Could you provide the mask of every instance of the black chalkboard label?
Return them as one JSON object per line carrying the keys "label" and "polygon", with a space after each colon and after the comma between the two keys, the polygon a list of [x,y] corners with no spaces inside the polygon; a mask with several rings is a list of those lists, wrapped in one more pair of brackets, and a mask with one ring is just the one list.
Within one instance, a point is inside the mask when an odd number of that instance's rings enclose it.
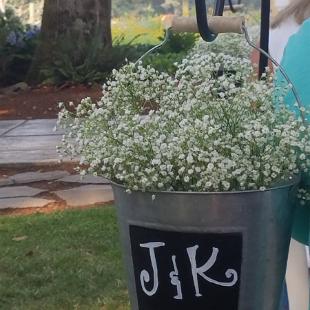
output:
{"label": "black chalkboard label", "polygon": [[132,254],[139,310],[238,310],[242,256],[242,233],[201,233],[165,231],[131,225],[130,232]]}

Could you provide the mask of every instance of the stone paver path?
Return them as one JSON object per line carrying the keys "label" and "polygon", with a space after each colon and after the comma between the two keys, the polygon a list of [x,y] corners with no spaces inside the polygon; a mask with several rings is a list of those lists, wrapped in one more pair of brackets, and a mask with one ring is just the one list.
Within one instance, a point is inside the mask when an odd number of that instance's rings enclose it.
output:
{"label": "stone paver path", "polygon": [[19,126],[26,122],[26,120],[3,120],[5,121],[0,121],[0,136],[4,135],[10,131],[13,130]]}
{"label": "stone paver path", "polygon": [[[108,181],[104,178],[99,177],[87,176],[81,179],[81,175],[71,175],[66,171],[56,171],[47,172],[27,172],[16,174],[5,179],[0,180],[0,210],[7,209],[46,207],[52,204],[54,205],[58,203],[65,204],[65,206],[72,207],[86,206],[110,202],[114,200],[112,189]],[[49,188],[56,188],[60,190],[52,190]],[[22,184],[27,184],[26,186]]]}
{"label": "stone paver path", "polygon": [[91,176],[87,175],[87,176],[82,177],[79,175],[69,175],[71,176],[67,176],[59,180],[60,181],[69,183],[73,183],[90,184],[109,184],[110,182],[106,179],[101,177]]}
{"label": "stone paver path", "polygon": [[21,164],[58,163],[59,157],[56,151],[56,146],[60,145],[63,132],[61,131],[54,131],[56,124],[56,119],[46,119],[42,120],[10,120],[0,121],[0,165]]}
{"label": "stone paver path", "polygon": [[105,203],[113,200],[113,194],[110,186],[102,185],[84,185],[86,186],[81,186],[71,189],[60,191],[56,191],[55,194],[62,199],[66,201],[69,206],[75,207],[88,205],[93,204],[100,202]]}
{"label": "stone paver path", "polygon": [[45,192],[45,190],[41,189],[39,189],[27,186],[13,186],[11,187],[0,187],[0,199],[7,198],[26,197],[32,197],[37,195],[43,192]]}
{"label": "stone paver path", "polygon": [[[87,176],[81,179],[80,175],[71,175],[66,171],[61,171],[55,170],[50,172],[31,171],[20,173],[4,178],[0,178],[0,209],[7,209],[45,207],[51,205],[59,204],[70,207],[85,206],[109,202],[113,200],[113,194],[108,180],[99,177]],[[26,167],[35,165],[46,164],[50,166],[59,162],[59,157],[56,151],[56,146],[61,144],[61,140],[63,132],[58,130],[54,130],[57,120],[55,119],[37,120],[12,120],[0,121],[0,167],[9,167],[23,165]],[[66,160],[72,164],[72,160]]]}
{"label": "stone paver path", "polygon": [[8,178],[1,178],[0,176],[0,187],[4,186],[8,186],[14,184],[13,180],[12,180]]}
{"label": "stone paver path", "polygon": [[8,198],[0,199],[0,210],[7,209],[32,208],[44,207],[53,202],[55,201],[45,199],[29,197],[20,197],[18,198]]}
{"label": "stone paver path", "polygon": [[14,175],[8,178],[14,183],[12,184],[24,184],[41,181],[48,181],[60,179],[66,176],[69,176],[69,173],[66,171],[61,171],[55,170],[57,171],[43,172],[27,172]]}

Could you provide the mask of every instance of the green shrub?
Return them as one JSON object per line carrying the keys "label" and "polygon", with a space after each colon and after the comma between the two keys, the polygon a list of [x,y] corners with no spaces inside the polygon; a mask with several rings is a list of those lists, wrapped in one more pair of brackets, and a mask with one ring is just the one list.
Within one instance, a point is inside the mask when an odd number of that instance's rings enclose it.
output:
{"label": "green shrub", "polygon": [[128,61],[135,61],[150,47],[146,45],[132,45],[130,41],[128,44],[122,44],[124,39],[122,37],[114,40],[112,47],[106,47],[96,39],[92,40],[89,45],[80,46],[78,54],[72,53],[75,48],[75,43],[64,39],[58,42],[53,57],[54,60],[52,64],[46,67],[41,70],[41,77],[44,83],[53,84],[61,84],[68,81],[74,83],[85,83],[103,82],[109,76],[113,69],[118,69]]}
{"label": "green shrub", "polygon": [[173,75],[176,71],[177,68],[176,63],[178,63],[182,61],[182,59],[186,57],[187,53],[183,52],[185,53],[177,53],[155,54],[147,56],[143,61],[143,66],[149,65],[157,70],[161,72],[166,72],[169,74]]}
{"label": "green shrub", "polygon": [[7,9],[4,13],[0,11],[0,45],[2,46],[6,44],[7,42],[7,38],[10,32],[14,31],[18,31],[22,32],[24,28],[20,20],[16,15],[15,17],[14,11],[10,9]]}
{"label": "green shrub", "polygon": [[[74,41],[63,38],[56,42],[52,56],[53,62],[40,70],[40,78],[44,83],[53,84],[61,84],[65,82],[80,83],[100,83],[106,80],[114,68],[118,69],[128,61],[136,61],[148,50],[154,46],[149,44],[136,44],[136,42],[141,42],[142,35],[138,34],[128,41],[123,35],[116,37],[113,41],[113,47],[105,47],[99,39],[94,39],[88,44],[79,42],[78,50]],[[197,35],[193,34],[172,34],[165,46],[158,50],[156,54],[149,55],[142,61],[146,65],[150,64],[161,71],[165,71],[171,74],[175,73],[175,63],[182,60],[189,50],[193,48],[197,39]],[[159,37],[158,40],[163,41],[164,37]]]}
{"label": "green shrub", "polygon": [[[169,34],[169,39],[167,43],[157,52],[161,54],[180,53],[184,53],[190,51],[195,45],[199,37],[199,35],[194,33],[173,33],[173,32]],[[158,37],[161,42],[164,40],[164,37]]]}
{"label": "green shrub", "polygon": [[[149,65],[161,72],[166,72],[170,74],[174,74],[177,68],[176,63],[181,62],[182,60],[194,47],[198,38],[198,35],[190,33],[180,33],[182,34],[175,33],[171,33],[168,41],[162,48],[158,49],[156,53],[149,55],[143,59],[143,65]],[[165,39],[161,36],[160,40],[162,41]]]}
{"label": "green shrub", "polygon": [[38,35],[40,30],[36,27],[28,26],[30,25],[24,26],[21,22],[18,17],[15,16],[13,10],[7,10],[3,13],[0,13],[0,85],[3,86],[12,84],[24,80],[29,68],[36,48]]}

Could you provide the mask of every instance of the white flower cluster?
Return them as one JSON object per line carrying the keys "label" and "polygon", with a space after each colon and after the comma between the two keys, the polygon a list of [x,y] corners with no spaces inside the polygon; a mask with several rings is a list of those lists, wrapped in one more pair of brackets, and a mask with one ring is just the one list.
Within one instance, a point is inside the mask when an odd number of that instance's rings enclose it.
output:
{"label": "white flower cluster", "polygon": [[[206,42],[201,39],[197,42],[191,54],[205,54],[209,52],[218,53],[224,53],[235,57],[244,58],[248,58],[252,50],[245,40],[244,36],[240,36],[239,34],[234,34],[230,33],[228,34],[219,34],[216,40],[212,42]],[[258,41],[255,38],[254,42]]]}
{"label": "white flower cluster", "polygon": [[60,114],[59,122],[67,131],[63,140],[62,153],[73,156],[80,155],[82,173],[92,173],[104,176],[133,190],[152,191],[228,191],[258,189],[265,189],[301,171],[307,171],[310,164],[310,130],[291,112],[281,102],[276,109],[273,103],[274,89],[270,78],[258,81],[254,78],[251,66],[248,60],[227,55],[210,52],[206,55],[194,54],[178,65],[178,69],[174,77],[161,73],[150,67],[127,65],[118,71],[114,71],[112,79],[103,86],[103,98],[97,103],[93,103],[89,98],[83,100],[74,115],[65,109]]}

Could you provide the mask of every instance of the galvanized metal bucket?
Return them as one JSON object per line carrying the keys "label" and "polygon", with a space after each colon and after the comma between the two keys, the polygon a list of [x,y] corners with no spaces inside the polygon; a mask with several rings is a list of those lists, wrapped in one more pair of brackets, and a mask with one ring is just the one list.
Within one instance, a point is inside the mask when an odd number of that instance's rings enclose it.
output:
{"label": "galvanized metal bucket", "polygon": [[[264,191],[255,191],[212,193],[170,192],[135,192],[128,194],[123,186],[112,184],[117,207],[123,248],[123,254],[129,277],[128,285],[132,309],[137,310],[191,309],[218,310],[279,310],[280,298],[284,280],[293,218],[295,189],[300,179],[295,178],[283,185]],[[232,298],[231,306],[223,307],[224,300]],[[197,299],[201,306],[194,306]],[[162,274],[168,270],[170,274]],[[183,301],[187,306],[181,306]],[[219,302],[211,301],[215,298]],[[159,294],[160,300],[155,295]]]}

